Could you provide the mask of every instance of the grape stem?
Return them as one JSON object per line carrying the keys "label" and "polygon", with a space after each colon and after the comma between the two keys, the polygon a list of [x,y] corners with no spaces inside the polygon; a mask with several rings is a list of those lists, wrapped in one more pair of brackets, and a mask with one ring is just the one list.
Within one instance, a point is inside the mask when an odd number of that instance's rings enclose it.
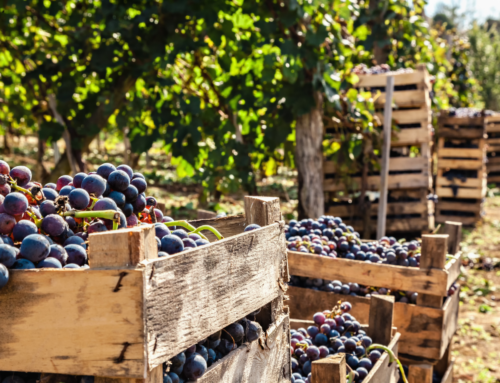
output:
{"label": "grape stem", "polygon": [[366,354],[368,354],[371,350],[376,349],[380,349],[387,352],[389,355],[391,365],[395,360],[397,363],[404,383],[408,383],[408,381],[404,372],[403,367],[400,361],[396,357],[392,351],[388,347],[378,344],[373,344],[366,349]]}
{"label": "grape stem", "polygon": [[10,180],[12,181],[9,181],[10,186],[15,190],[23,193],[24,194],[28,195],[39,204],[41,201],[36,198],[29,190],[22,187],[18,186],[16,181],[14,180]]}
{"label": "grape stem", "polygon": [[216,229],[212,227],[207,225],[201,226],[198,228],[196,228],[190,224],[186,221],[174,221],[170,222],[164,222],[164,223],[167,227],[176,226],[180,226],[186,229],[191,233],[197,234],[201,236],[203,239],[208,240],[201,232],[203,230],[207,230],[213,233],[217,238],[219,240],[223,239],[223,237]]}
{"label": "grape stem", "polygon": [[72,211],[64,212],[62,215],[66,217],[68,216],[78,218],[95,218],[113,220],[113,230],[117,230],[119,228],[120,218],[120,214],[114,210],[94,211],[80,211],[70,210]]}

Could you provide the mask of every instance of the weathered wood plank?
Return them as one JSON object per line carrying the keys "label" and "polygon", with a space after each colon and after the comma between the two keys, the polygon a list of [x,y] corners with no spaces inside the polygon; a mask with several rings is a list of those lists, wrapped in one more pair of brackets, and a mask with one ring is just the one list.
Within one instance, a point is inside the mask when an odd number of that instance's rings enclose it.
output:
{"label": "weathered wood plank", "polygon": [[363,75],[365,74],[358,75],[360,81],[354,85],[359,88],[364,87],[364,88],[379,87],[385,87],[386,83],[386,76],[393,76],[395,79],[395,86],[407,85],[420,84],[426,81],[426,77],[424,71],[417,70],[412,72],[406,73],[402,73],[392,72],[373,75],[369,74]]}
{"label": "weathered wood plank", "polygon": [[[484,187],[476,188],[466,188],[458,187],[455,195],[451,187],[436,187],[436,193],[439,197],[454,198],[468,198],[475,199],[484,198],[487,190],[486,185]],[[483,182],[486,183],[486,178]]]}
{"label": "weathered wood plank", "polygon": [[445,267],[445,269],[448,273],[448,277],[447,288],[449,289],[454,282],[456,282],[456,281],[461,273],[461,269],[462,259],[463,253],[459,252],[453,256],[453,258],[448,261]]}
{"label": "weathered wood plank", "polygon": [[89,264],[93,269],[102,268],[127,268],[125,267],[135,268],[139,262],[145,259],[153,259],[158,257],[157,243],[155,237],[155,230],[153,225],[148,225],[129,229],[125,229],[111,232],[111,231],[90,234],[89,239]]}
{"label": "weathered wood plank", "polygon": [[445,201],[439,200],[436,206],[436,210],[447,210],[465,212],[475,212],[480,213],[481,209],[482,211],[483,204],[481,200],[478,200],[473,203],[464,203],[460,201]]}
{"label": "weathered wood plank", "polygon": [[326,358],[318,360],[312,363],[312,383],[321,383],[325,382],[336,383],[345,383],[347,371],[346,366],[346,357],[344,353],[340,354],[332,355]]}
{"label": "weathered wood plank", "polygon": [[94,375],[115,377],[126,376],[139,379],[145,377],[144,323],[143,314],[143,277],[140,271],[127,269],[107,270],[67,270],[39,269],[37,270],[11,270],[11,278],[7,286],[0,290],[0,320],[2,324],[0,335],[0,370],[54,373],[61,374]]}
{"label": "weathered wood plank", "polygon": [[438,157],[441,158],[449,157],[456,158],[474,158],[481,159],[484,155],[484,149],[476,149],[456,148],[438,148]]}
{"label": "weathered wood plank", "polygon": [[370,300],[369,330],[368,334],[372,339],[374,343],[381,344],[388,347],[392,337],[392,336],[394,301],[394,296],[373,295]]}
{"label": "weathered wood plank", "polygon": [[283,223],[277,223],[172,256],[143,262],[146,290],[146,310],[148,361],[150,369],[164,362],[181,351],[200,341],[215,332],[256,310],[279,296],[281,290],[279,280],[283,274],[283,260],[286,259]]}
{"label": "weathered wood plank", "polygon": [[[424,168],[429,168],[429,159],[425,157],[416,157],[412,158],[408,157],[391,157],[389,163],[389,171],[409,171],[420,170]],[[324,166],[324,174],[330,174],[335,173],[335,163],[332,161],[325,161]]]}
{"label": "weathered wood plank", "polygon": [[[430,180],[429,174],[419,173],[421,174],[405,174],[389,175],[389,181],[388,188],[393,189],[429,188]],[[347,186],[347,190],[359,190],[361,185],[361,177],[352,177],[349,185],[345,185],[340,179],[325,179],[323,183],[324,187],[324,191],[332,192],[339,191],[345,191]],[[380,186],[380,176],[367,176],[367,190],[379,190]]]}
{"label": "weathered wood plank", "polygon": [[[400,108],[406,108],[419,107],[424,106],[429,107],[430,100],[428,91],[422,90],[410,90],[406,91],[394,91],[392,99],[393,104]],[[381,92],[375,101],[375,104],[377,108],[385,106],[386,94],[385,92]]]}
{"label": "weathered wood plank", "polygon": [[269,225],[273,223],[281,220],[280,203],[279,198],[273,197],[265,197],[245,196],[245,215],[247,224],[257,224],[261,226]]}
{"label": "weathered wood plank", "polygon": [[371,285],[378,286],[382,286],[393,289],[397,289],[445,296],[447,292],[446,286],[447,280],[447,273],[443,270],[432,269],[426,270],[391,265],[366,263],[361,261],[349,260],[338,258],[334,259],[310,254],[289,251],[288,254],[290,275],[293,275],[334,280],[348,281],[357,283],[366,284],[369,280]]}
{"label": "weathered wood plank", "polygon": [[448,250],[447,248],[448,253],[453,255],[458,253],[460,249],[460,244],[462,236],[462,224],[458,222],[451,221],[447,221],[442,228],[442,234],[448,234]]}
{"label": "weathered wood plank", "polygon": [[443,214],[439,211],[438,210],[435,216],[436,220],[436,222],[441,223],[443,223],[450,220],[458,221],[462,223],[464,225],[474,225],[482,219],[477,215],[473,217],[465,217],[453,215],[449,215]]}
{"label": "weathered wood plank", "polygon": [[[448,245],[448,234],[442,235],[423,235],[422,238],[420,269],[425,270],[437,269],[442,270],[445,268]],[[417,305],[422,306],[438,308],[442,307],[442,296],[430,294],[419,294],[417,300]]]}
{"label": "weathered wood plank", "polygon": [[451,341],[458,328],[459,303],[459,290],[452,295],[452,296],[447,299],[443,308],[444,313],[443,324],[442,339],[440,351],[438,356],[436,359],[441,359],[445,353],[447,348]]}
{"label": "weathered wood plank", "polygon": [[198,383],[245,383],[254,382],[271,383],[290,382],[290,352],[289,323],[288,316],[281,316],[281,318],[266,331],[266,335],[259,341],[244,344],[236,350],[232,352],[209,368],[202,378],[197,380]]}
{"label": "weathered wood plank", "polygon": [[458,169],[477,170],[482,169],[485,163],[480,159],[454,159],[438,158],[438,169]]}

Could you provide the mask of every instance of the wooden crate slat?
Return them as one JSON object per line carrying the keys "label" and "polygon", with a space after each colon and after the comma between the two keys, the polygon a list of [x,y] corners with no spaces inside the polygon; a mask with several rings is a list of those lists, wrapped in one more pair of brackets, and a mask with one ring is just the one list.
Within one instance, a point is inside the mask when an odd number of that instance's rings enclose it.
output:
{"label": "wooden crate slat", "polygon": [[[427,188],[429,188],[432,182],[430,174],[407,174],[389,175],[388,187],[390,190],[395,189]],[[346,187],[341,180],[333,179],[325,179],[323,183],[323,190],[329,192],[345,191]],[[367,176],[367,190],[380,190],[380,176]],[[361,182],[361,177],[351,177],[349,190],[360,190]]]}
{"label": "wooden crate slat", "polygon": [[364,88],[373,87],[386,87],[387,76],[394,76],[395,86],[418,84],[423,83],[428,80],[428,73],[426,76],[426,72],[418,70],[408,73],[400,73],[394,72],[378,74],[374,75],[370,74],[362,74],[358,75],[360,81],[354,85],[359,88],[364,87]]}
{"label": "wooden crate slat", "polygon": [[[408,124],[419,123],[430,124],[432,121],[432,115],[430,109],[424,106],[418,109],[394,110],[392,116],[393,120],[398,124]],[[383,117],[383,113],[375,113],[382,121]]]}
{"label": "wooden crate slat", "polygon": [[409,128],[401,129],[397,132],[394,132],[391,142],[392,147],[412,145],[417,145],[423,143],[428,143],[431,139],[431,126],[424,121],[420,124],[423,125],[419,128]]}
{"label": "wooden crate slat", "polygon": [[359,261],[336,258],[336,259],[310,254],[288,251],[289,269],[289,274],[294,275],[303,276],[312,278],[335,279],[364,284],[369,279],[372,285],[390,288],[445,296],[447,292],[446,286],[448,273],[443,270],[432,269],[428,270],[382,264],[375,264]]}
{"label": "wooden crate slat", "polygon": [[[394,91],[392,102],[396,107],[402,108],[406,108],[419,107],[424,106],[428,108],[430,107],[430,98],[428,90],[406,90],[404,91]],[[378,92],[374,93],[375,97],[378,93],[378,97],[375,100],[375,107],[385,107],[386,93],[381,91],[379,95]]]}
{"label": "wooden crate slat", "polygon": [[470,212],[477,212],[481,211],[483,204],[481,199],[474,203],[465,203],[458,201],[445,201],[439,200],[436,206],[436,211],[449,210],[455,211]]}
{"label": "wooden crate slat", "polygon": [[500,182],[500,176],[489,176],[487,180],[489,184],[490,183],[496,183]]}
{"label": "wooden crate slat", "polygon": [[185,349],[270,302],[280,294],[278,282],[286,255],[284,251],[285,247],[285,236],[280,224],[276,223],[265,227],[172,256],[144,262],[145,287],[146,301],[146,321],[148,332],[148,361],[150,369],[166,361]]}
{"label": "wooden crate slat", "polygon": [[499,172],[500,170],[500,163],[491,163],[493,164],[488,163],[486,164],[487,168],[487,172]]}
{"label": "wooden crate slat", "polygon": [[[208,225],[213,227],[216,229],[226,238],[242,233],[246,225],[246,220],[244,215],[234,215],[236,216],[231,216],[219,218],[197,220],[193,221],[189,221],[190,224],[197,228],[204,225]],[[202,233],[207,236],[210,241],[215,241],[216,238],[211,232],[205,231]]]}
{"label": "wooden crate slat", "polygon": [[[451,187],[442,187],[436,186],[436,193],[438,197],[455,198],[468,198],[475,199],[484,198],[487,190],[486,185],[481,188],[463,188],[459,187],[455,196]],[[486,183],[486,179],[484,182]]]}
{"label": "wooden crate slat", "polygon": [[[429,159],[425,157],[412,157],[414,158],[406,157],[394,157],[390,158],[389,165],[389,171],[407,171],[420,170],[424,168],[429,166]],[[324,174],[330,174],[335,173],[335,163],[332,161],[324,161]]]}
{"label": "wooden crate slat", "polygon": [[[426,198],[424,201],[408,202],[387,202],[387,214],[391,215],[416,214],[427,214],[428,210],[427,201]],[[330,206],[328,209],[328,214],[340,217],[358,216],[357,207],[356,203],[350,205],[342,205]],[[370,214],[375,215],[378,213],[378,203],[372,203],[370,206]]]}
{"label": "wooden crate slat", "polygon": [[439,148],[438,153],[438,157],[441,158],[449,157],[456,158],[477,158],[482,160],[484,156],[484,151],[481,149],[474,149],[454,148]]}
{"label": "wooden crate slat", "polygon": [[489,164],[491,165],[496,164],[494,165],[499,164],[500,164],[500,156],[496,156],[494,157],[488,157],[487,160],[487,165]]}
{"label": "wooden crate slat", "polygon": [[[443,176],[438,175],[436,179],[436,187],[447,186],[455,185],[461,188],[481,188],[484,183],[484,177],[476,178],[466,178],[465,182],[459,179],[455,178],[452,181]],[[442,172],[442,170],[439,171]]]}
{"label": "wooden crate slat", "polygon": [[267,330],[265,336],[265,347],[262,347],[258,340],[249,344],[244,344],[234,351],[230,353],[210,367],[207,371],[197,382],[202,383],[248,383],[252,382],[277,383],[290,381],[290,352],[289,321],[288,316],[283,316]]}
{"label": "wooden crate slat", "polygon": [[483,168],[484,162],[480,159],[454,159],[438,158],[438,169],[444,169],[448,168],[457,169],[478,170]]}
{"label": "wooden crate slat", "polygon": [[[39,269],[35,270],[10,270],[10,283],[0,291],[0,317],[4,328],[0,333],[0,370],[108,376],[127,376],[133,378],[144,378],[145,368],[143,304],[143,276],[140,271],[127,269],[117,270],[68,270]],[[123,361],[116,363],[124,349],[124,344],[128,344]]]}

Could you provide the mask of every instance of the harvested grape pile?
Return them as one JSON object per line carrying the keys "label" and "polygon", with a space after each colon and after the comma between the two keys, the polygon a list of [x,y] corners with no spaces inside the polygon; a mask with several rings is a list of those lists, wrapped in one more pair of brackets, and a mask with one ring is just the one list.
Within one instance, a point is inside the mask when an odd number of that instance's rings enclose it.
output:
{"label": "harvested grape pile", "polygon": [[379,263],[403,266],[419,267],[420,255],[420,244],[417,240],[400,243],[393,237],[384,237],[377,241],[366,243],[361,242],[359,233],[354,231],[352,227],[344,224],[341,218],[329,216],[323,216],[317,220],[307,219],[298,222],[292,219],[285,228],[288,250],[309,253],[332,258],[342,258],[373,263]]}
{"label": "harvested grape pile", "polygon": [[440,112],[444,115],[447,115],[448,117],[467,118],[471,118],[487,116],[491,116],[497,113],[493,112],[495,111],[487,110],[483,110],[472,108],[450,108],[449,110]]}
{"label": "harvested grape pile", "polygon": [[203,376],[210,366],[246,342],[252,342],[258,340],[262,333],[262,328],[258,322],[254,321],[255,317],[260,310],[250,314],[246,317],[213,334],[206,339],[191,347],[176,356],[164,364],[164,378],[163,383],[181,383],[185,381],[195,381]]}
{"label": "harvested grape pile", "polygon": [[49,183],[43,186],[32,179],[31,171],[27,167],[18,166],[11,169],[8,163],[0,161],[0,289],[9,282],[9,269],[61,268],[70,269],[89,268],[88,259],[88,234],[155,223],[156,238],[160,257],[178,253],[186,249],[204,245],[210,243],[201,233],[185,225],[189,231],[180,228],[184,222],[174,222],[172,218],[165,216],[156,208],[157,202],[154,197],[146,196],[147,182],[142,174],[136,173],[127,165],[114,166],[108,163],[102,164],[95,173],[78,173],[73,177],[66,175],[59,178],[56,184]]}
{"label": "harvested grape pile", "polygon": [[342,353],[346,354],[346,362],[354,374],[354,382],[362,382],[374,365],[380,358],[382,354],[380,350],[371,348],[373,341],[361,327],[360,323],[349,313],[352,307],[350,303],[344,302],[333,310],[316,313],[313,317],[314,324],[305,329],[291,330],[292,366],[292,383],[312,383],[311,369],[313,361],[325,358],[331,355]]}
{"label": "harvested grape pile", "polygon": [[393,73],[412,73],[414,70],[411,68],[400,68],[394,71],[391,71],[390,65],[386,64],[377,65],[369,68],[366,64],[359,64],[353,69],[353,73],[358,74],[372,75],[383,74],[392,72]]}

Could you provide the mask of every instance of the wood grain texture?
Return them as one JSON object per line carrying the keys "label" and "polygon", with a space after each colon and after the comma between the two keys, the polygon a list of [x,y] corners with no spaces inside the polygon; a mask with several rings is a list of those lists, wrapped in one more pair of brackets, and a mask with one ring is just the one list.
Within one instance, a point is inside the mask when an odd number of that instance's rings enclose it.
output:
{"label": "wood grain texture", "polygon": [[458,169],[477,170],[482,169],[484,165],[483,161],[480,159],[454,159],[438,158],[438,169]]}
{"label": "wood grain texture", "polygon": [[444,226],[442,228],[442,234],[448,234],[448,240],[447,242],[448,246],[447,250],[448,254],[452,254],[453,255],[458,253],[460,249],[460,244],[462,236],[462,225],[460,222],[446,221]]}
{"label": "wood grain texture", "polygon": [[446,373],[450,365],[452,360],[451,347],[451,342],[450,342],[447,347],[442,357],[434,367],[434,371],[438,373],[440,376],[444,376]]}
{"label": "wood grain texture", "polygon": [[282,315],[277,322],[270,327],[260,341],[244,344],[236,350],[232,352],[209,368],[202,378],[197,380],[198,383],[276,383],[290,382],[290,359],[289,326],[288,316]]}
{"label": "wood grain texture", "polygon": [[395,86],[408,85],[418,84],[422,84],[426,82],[426,77],[424,71],[417,70],[409,73],[397,73],[392,72],[373,75],[369,74],[363,75],[365,74],[358,75],[360,81],[354,85],[358,88],[385,87],[386,81],[387,76],[393,76],[395,80]]}
{"label": "wood grain texture", "polygon": [[90,234],[89,239],[89,263],[92,269],[127,267],[135,268],[138,263],[145,259],[153,259],[158,257],[157,243],[155,237],[154,225],[145,225],[134,228]]}
{"label": "wood grain texture", "polygon": [[410,383],[432,383],[432,379],[433,371],[432,365],[424,364],[414,364],[409,366],[408,381]]}
{"label": "wood grain texture", "polygon": [[[424,168],[429,168],[428,158],[424,157],[417,157],[413,158],[407,157],[391,157],[389,163],[389,171],[409,171],[420,170]],[[324,174],[331,174],[335,173],[336,165],[333,161],[326,161],[324,165]],[[378,160],[379,164],[380,162],[379,158]]]}
{"label": "wood grain texture", "polygon": [[448,279],[447,286],[448,290],[455,281],[456,283],[456,281],[461,273],[461,269],[462,261],[463,254],[460,252],[456,254],[446,263],[445,270],[446,270],[448,274]]}
{"label": "wood grain texture", "polygon": [[0,291],[0,319],[3,329],[0,333],[0,370],[39,372],[63,374],[145,378],[145,362],[143,306],[143,277],[140,271],[127,269],[107,270],[48,270],[12,270],[9,284]]}
{"label": "wood grain texture", "polygon": [[279,198],[275,197],[265,197],[245,196],[245,214],[247,225],[252,224],[257,224],[261,226],[266,226],[281,220],[280,203]]}
{"label": "wood grain texture", "polygon": [[169,359],[173,356],[217,331],[256,310],[279,296],[286,268],[285,238],[282,223],[276,223],[271,225],[172,256],[144,262],[144,275],[146,287],[146,307],[148,361],[150,369]]}
{"label": "wood grain texture", "polygon": [[394,297],[392,296],[373,295],[370,300],[369,329],[368,333],[374,343],[381,344],[388,347],[392,337],[393,317],[394,301]]}
{"label": "wood grain texture", "polygon": [[481,218],[476,216],[470,217],[464,217],[455,215],[451,215],[443,214],[439,211],[438,210],[435,216],[436,218],[436,222],[441,223],[443,223],[450,220],[458,221],[462,223],[462,224],[466,226],[470,226],[474,225],[479,222]]}
{"label": "wood grain texture", "polygon": [[446,296],[447,292],[446,286],[448,275],[446,271],[435,269],[421,270],[417,268],[410,268],[406,267],[382,264],[375,264],[352,260],[348,260],[339,258],[334,259],[310,254],[288,251],[289,270],[290,274],[300,276],[333,280],[349,281],[354,283],[367,284],[389,288],[437,295]]}
{"label": "wood grain texture", "polygon": [[[388,187],[390,190],[395,189],[427,188],[430,186],[429,173],[422,173],[420,174],[405,174],[389,175],[389,180]],[[361,177],[352,177],[349,186],[337,179],[325,179],[323,184],[324,190],[330,192],[350,190],[360,190],[361,186]],[[379,190],[380,186],[380,176],[367,176],[367,190]]]}
{"label": "wood grain texture", "polygon": [[312,383],[322,383],[326,382],[335,383],[346,383],[346,358],[345,354],[335,354],[337,355],[332,355],[326,358],[315,361],[312,364]]}
{"label": "wood grain texture", "polygon": [[[423,235],[421,248],[420,269],[423,270],[437,269],[441,270],[445,268],[448,245],[448,234],[442,235]],[[418,294],[417,303],[420,306],[439,308],[442,306],[442,296],[433,294]]]}

